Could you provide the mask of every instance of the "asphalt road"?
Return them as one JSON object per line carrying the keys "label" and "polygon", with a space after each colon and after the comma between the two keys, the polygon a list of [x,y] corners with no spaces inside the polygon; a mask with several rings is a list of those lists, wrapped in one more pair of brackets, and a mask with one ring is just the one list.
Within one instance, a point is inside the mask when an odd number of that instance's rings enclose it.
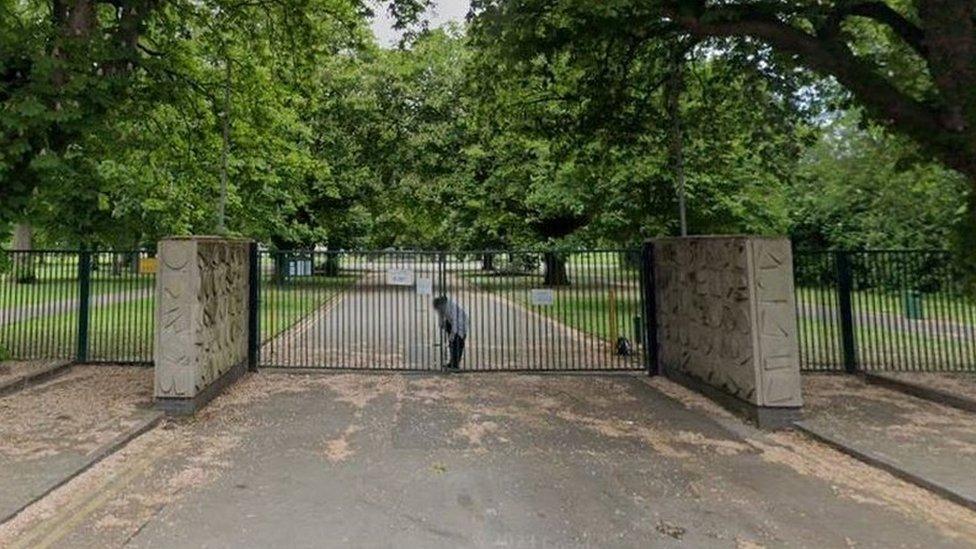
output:
{"label": "asphalt road", "polygon": [[0,546],[119,547],[529,547],[972,547],[976,540],[976,515],[793,433],[770,435],[753,430],[667,382],[635,376],[538,376],[497,373],[460,376],[260,373],[246,378],[191,421],[168,424],[151,431],[0,529]]}

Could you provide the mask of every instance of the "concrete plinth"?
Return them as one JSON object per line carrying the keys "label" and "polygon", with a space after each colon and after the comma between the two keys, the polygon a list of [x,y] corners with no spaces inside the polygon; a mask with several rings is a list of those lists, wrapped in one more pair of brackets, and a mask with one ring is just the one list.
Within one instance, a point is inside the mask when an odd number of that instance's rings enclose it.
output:
{"label": "concrete plinth", "polygon": [[197,236],[163,239],[158,246],[159,263],[156,286],[155,381],[154,393],[158,407],[172,413],[192,413],[245,371],[248,336],[248,283],[249,258],[247,241]]}
{"label": "concrete plinth", "polygon": [[791,248],[788,239],[744,236],[665,238],[653,240],[660,367],[664,373],[711,396],[727,407],[765,426],[781,427],[796,417],[802,404],[793,281]]}

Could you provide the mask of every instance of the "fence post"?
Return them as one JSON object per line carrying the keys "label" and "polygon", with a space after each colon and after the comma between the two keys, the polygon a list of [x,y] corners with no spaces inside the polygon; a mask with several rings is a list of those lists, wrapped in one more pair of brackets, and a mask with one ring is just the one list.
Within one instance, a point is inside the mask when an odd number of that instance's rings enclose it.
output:
{"label": "fence post", "polygon": [[81,363],[87,362],[89,357],[89,338],[91,294],[91,272],[92,252],[88,250],[79,251],[78,270],[79,292],[76,362]]}
{"label": "fence post", "polygon": [[645,368],[651,377],[660,373],[658,355],[655,280],[654,275],[654,257],[653,242],[645,241],[642,246],[641,255],[641,270],[640,283],[643,303],[644,327]]}
{"label": "fence post", "polygon": [[260,339],[260,325],[259,321],[260,303],[260,256],[257,242],[249,243],[248,300],[248,369],[255,372],[258,368]]}
{"label": "fence post", "polygon": [[852,305],[853,276],[850,253],[845,251],[837,251],[836,256],[838,303],[839,309],[841,333],[841,338],[844,366],[847,373],[855,373],[858,369],[855,341],[854,324]]}

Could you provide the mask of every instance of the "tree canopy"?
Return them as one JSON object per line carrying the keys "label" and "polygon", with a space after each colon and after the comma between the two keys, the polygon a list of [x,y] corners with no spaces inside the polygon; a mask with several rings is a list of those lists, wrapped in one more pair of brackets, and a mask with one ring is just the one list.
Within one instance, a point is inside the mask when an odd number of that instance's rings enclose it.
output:
{"label": "tree canopy", "polygon": [[970,8],[947,1],[962,19],[947,21],[929,2],[794,3],[492,0],[474,3],[469,25],[429,31],[419,24],[425,1],[399,1],[385,5],[410,32],[400,47],[380,49],[368,31],[368,6],[352,0],[286,0],[282,2],[163,2],[155,0],[0,0],[0,232],[27,221],[49,245],[125,247],[148,245],[164,235],[214,232],[224,210],[227,230],[279,248],[412,247],[470,249],[520,246],[633,245],[645,237],[679,232],[678,189],[684,189],[688,229],[695,233],[790,233],[801,246],[942,246],[969,223],[963,208],[974,182],[972,86],[965,86],[974,57],[961,61],[973,22]]}

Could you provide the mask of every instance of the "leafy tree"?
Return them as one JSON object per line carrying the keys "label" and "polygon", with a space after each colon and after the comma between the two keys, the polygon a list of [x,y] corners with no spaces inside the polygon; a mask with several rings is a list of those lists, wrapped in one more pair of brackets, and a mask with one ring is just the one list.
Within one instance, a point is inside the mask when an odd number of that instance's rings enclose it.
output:
{"label": "leafy tree", "polygon": [[787,74],[781,67],[800,66],[833,78],[843,85],[876,119],[909,136],[948,166],[966,175],[976,186],[976,7],[971,0],[878,0],[766,2],[738,1],[716,3],[699,0],[658,0],[651,2],[592,3],[580,0],[485,0],[476,4],[482,23],[510,43],[515,52],[538,52],[578,38],[603,37],[607,43],[636,45],[660,36],[681,47],[682,42],[733,39],[711,45],[715,54],[756,52],[756,41],[772,48],[742,57],[757,68]]}
{"label": "leafy tree", "polygon": [[[0,230],[13,220],[37,216],[39,225],[54,223],[69,231],[64,240],[81,240],[96,234],[100,240],[118,240],[110,233],[120,232],[120,219],[139,227],[150,216],[162,231],[201,229],[201,215],[215,225],[214,196],[206,191],[223,169],[246,179],[226,178],[255,204],[272,206],[276,197],[282,210],[301,210],[300,192],[277,188],[283,180],[289,185],[311,172],[323,172],[309,154],[307,128],[301,121],[302,102],[311,98],[301,75],[326,58],[355,49],[365,38],[364,5],[352,0],[289,0],[285,2],[158,2],[154,0],[49,0],[4,0],[0,7],[0,194]],[[270,220],[260,208],[237,208],[237,213],[254,213],[238,225],[263,236],[278,217]],[[421,13],[426,0],[396,0],[390,6],[403,25]],[[285,238],[309,238],[306,225],[284,225]],[[219,156],[224,144],[235,139],[238,156],[229,155],[226,169]],[[192,213],[155,211],[188,204],[206,206]],[[244,201],[232,192],[229,197],[231,210]],[[219,128],[227,126],[230,139],[221,141]],[[224,96],[244,99],[225,103]]]}
{"label": "leafy tree", "polygon": [[791,208],[792,234],[795,244],[800,247],[852,249],[867,248],[908,248],[941,249],[950,246],[965,221],[966,180],[960,175],[926,159],[912,142],[903,137],[892,135],[876,124],[864,123],[858,111],[851,111],[831,121],[817,142],[804,154],[791,195],[795,197]]}
{"label": "leafy tree", "polygon": [[[486,173],[505,174],[502,183],[485,185],[490,198],[513,196],[498,189],[510,182],[517,198],[497,209],[518,212],[513,220],[528,219],[537,229],[528,240],[574,243],[632,244],[647,236],[677,232],[677,209],[669,148],[670,135],[669,108],[663,87],[673,69],[667,55],[670,45],[659,39],[617,40],[599,32],[565,35],[510,55],[508,48],[522,43],[521,32],[534,36],[545,31],[505,19],[491,20],[498,12],[488,11],[475,20],[475,43],[484,53],[474,80],[483,84],[477,95],[486,104],[485,127],[495,128],[483,150],[497,154],[513,136],[520,136],[511,161],[500,159]],[[716,57],[706,48],[688,48],[680,58],[687,74],[685,90],[678,103],[679,114],[685,121],[685,165],[692,230],[699,233],[745,231],[766,233],[786,231],[785,190],[808,134],[809,107],[797,97],[804,79],[776,79],[756,70],[743,70],[739,62]]]}

